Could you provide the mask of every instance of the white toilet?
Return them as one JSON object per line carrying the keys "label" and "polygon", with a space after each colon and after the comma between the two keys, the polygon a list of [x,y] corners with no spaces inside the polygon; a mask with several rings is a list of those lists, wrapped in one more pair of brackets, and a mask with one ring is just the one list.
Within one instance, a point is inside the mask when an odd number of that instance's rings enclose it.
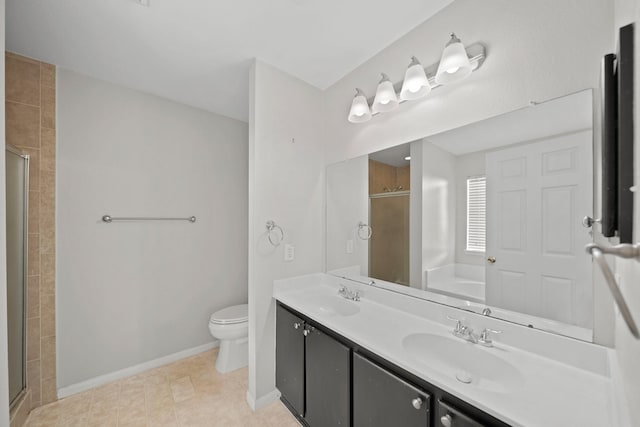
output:
{"label": "white toilet", "polygon": [[224,308],[212,314],[209,323],[209,329],[212,336],[220,341],[220,345],[218,355],[215,366],[217,371],[221,373],[226,373],[247,366],[248,362],[248,304],[242,304]]}

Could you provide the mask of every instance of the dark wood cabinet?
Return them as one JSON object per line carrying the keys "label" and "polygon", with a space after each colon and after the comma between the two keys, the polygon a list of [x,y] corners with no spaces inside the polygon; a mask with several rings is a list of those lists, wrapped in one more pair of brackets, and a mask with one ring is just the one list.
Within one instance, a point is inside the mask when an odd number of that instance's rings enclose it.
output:
{"label": "dark wood cabinet", "polygon": [[431,398],[429,394],[408,383],[399,377],[358,354],[354,354],[353,359],[353,427],[385,427],[392,426],[415,427],[429,427]]}
{"label": "dark wood cabinet", "polygon": [[276,385],[281,393],[283,402],[302,424],[309,427],[386,427],[390,426],[407,427],[510,427],[467,402],[450,394],[326,328],[314,321],[278,302],[276,318]]}
{"label": "dark wood cabinet", "polygon": [[351,348],[318,329],[309,322],[278,304],[276,318],[276,385],[281,393],[281,398],[298,419],[311,427],[340,426],[349,427],[351,418]]}
{"label": "dark wood cabinet", "polygon": [[305,371],[304,367],[305,359],[305,339],[304,335],[305,323],[302,319],[278,305],[276,320],[276,386],[290,408],[300,416],[304,416],[305,378]]}
{"label": "dark wood cabinet", "polygon": [[311,427],[336,426],[350,427],[350,402],[351,390],[350,359],[351,349],[333,338],[312,326],[308,326],[306,341],[306,409],[304,418]]}

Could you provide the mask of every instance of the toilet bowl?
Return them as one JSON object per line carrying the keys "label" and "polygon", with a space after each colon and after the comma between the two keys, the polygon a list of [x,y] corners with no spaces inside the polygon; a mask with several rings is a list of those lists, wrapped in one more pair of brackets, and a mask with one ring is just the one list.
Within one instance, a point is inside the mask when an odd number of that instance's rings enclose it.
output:
{"label": "toilet bowl", "polygon": [[212,314],[209,323],[209,329],[212,336],[220,341],[220,345],[218,354],[215,365],[217,371],[221,373],[226,373],[247,366],[248,362],[248,304],[242,304],[224,308]]}

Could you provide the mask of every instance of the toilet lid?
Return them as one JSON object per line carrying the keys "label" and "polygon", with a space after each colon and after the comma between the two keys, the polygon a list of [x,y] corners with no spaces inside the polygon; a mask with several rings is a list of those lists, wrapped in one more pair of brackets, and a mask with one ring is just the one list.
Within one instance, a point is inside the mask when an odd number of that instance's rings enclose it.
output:
{"label": "toilet lid", "polygon": [[248,304],[242,304],[240,305],[236,305],[224,308],[212,314],[210,318],[210,323],[221,324],[235,324],[244,322],[248,321]]}

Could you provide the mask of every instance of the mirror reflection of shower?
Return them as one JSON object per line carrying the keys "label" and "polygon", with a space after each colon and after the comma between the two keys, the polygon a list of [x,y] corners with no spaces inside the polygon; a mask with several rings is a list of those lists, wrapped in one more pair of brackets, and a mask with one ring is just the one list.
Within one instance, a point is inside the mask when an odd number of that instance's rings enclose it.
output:
{"label": "mirror reflection of shower", "polygon": [[375,153],[369,156],[369,211],[370,225],[373,231],[372,236],[369,240],[369,276],[383,280],[409,286],[410,276],[409,262],[410,196],[410,161],[409,144]]}
{"label": "mirror reflection of shower", "polygon": [[7,282],[7,297],[9,389],[10,405],[12,406],[18,402],[26,387],[26,300],[28,237],[28,200],[29,178],[29,157],[14,147],[7,146],[5,152],[6,184]]}

